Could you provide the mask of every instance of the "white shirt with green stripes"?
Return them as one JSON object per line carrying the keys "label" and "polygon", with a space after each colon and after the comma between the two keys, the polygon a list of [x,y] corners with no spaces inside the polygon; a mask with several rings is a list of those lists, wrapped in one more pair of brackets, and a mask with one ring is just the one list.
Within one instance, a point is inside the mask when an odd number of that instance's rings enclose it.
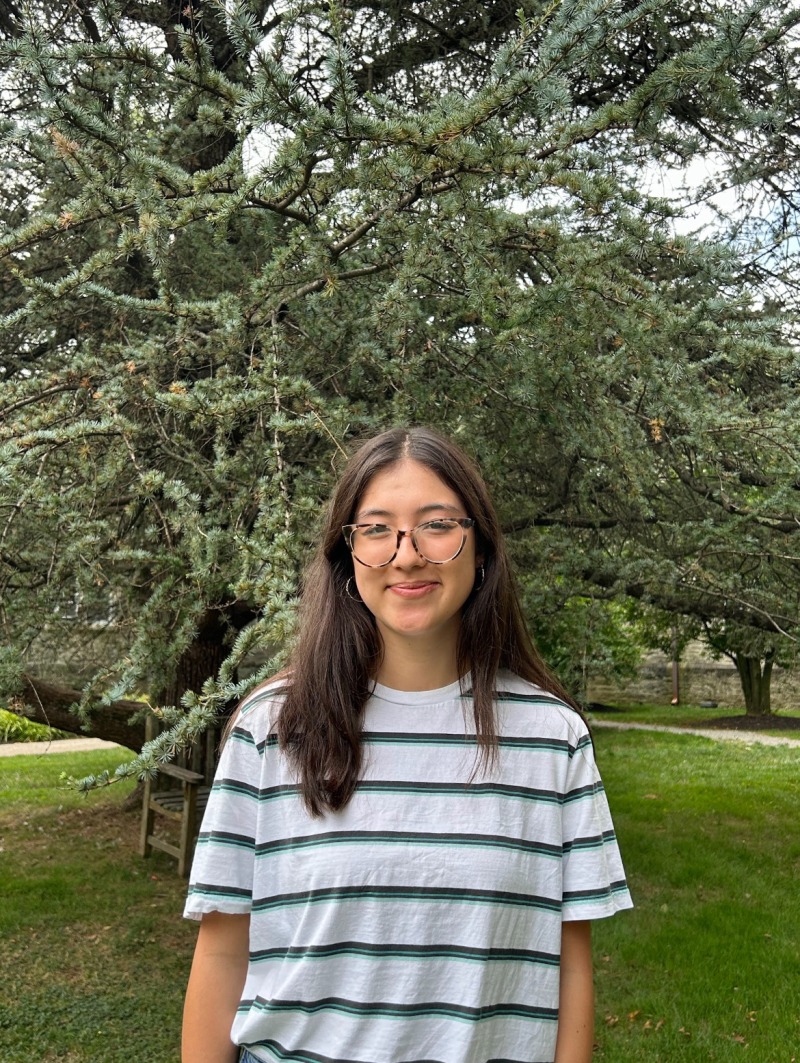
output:
{"label": "white shirt with green stripes", "polygon": [[366,707],[364,730],[365,767],[358,788],[345,810],[312,819],[298,798],[295,777],[271,730],[278,704],[272,691],[259,692],[244,707],[224,749],[198,841],[185,914],[194,920],[211,911],[250,914],[250,958],[243,996],[232,1029],[232,1040],[268,1063],[552,1063],[557,1029],[561,921],[602,918],[632,906],[611,819],[585,721],[557,698],[506,672],[498,680],[499,755],[492,769],[475,773],[476,753],[471,699],[457,683],[434,691],[404,692],[377,685]]}

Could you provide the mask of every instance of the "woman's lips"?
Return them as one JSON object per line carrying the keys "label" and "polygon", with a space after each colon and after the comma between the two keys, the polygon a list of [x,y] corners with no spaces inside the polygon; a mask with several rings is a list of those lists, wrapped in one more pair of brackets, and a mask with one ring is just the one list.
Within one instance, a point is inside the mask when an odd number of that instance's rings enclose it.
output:
{"label": "woman's lips", "polygon": [[423,596],[430,592],[438,586],[437,582],[429,581],[423,582],[415,582],[399,583],[391,585],[388,589],[399,596],[405,598],[418,598]]}

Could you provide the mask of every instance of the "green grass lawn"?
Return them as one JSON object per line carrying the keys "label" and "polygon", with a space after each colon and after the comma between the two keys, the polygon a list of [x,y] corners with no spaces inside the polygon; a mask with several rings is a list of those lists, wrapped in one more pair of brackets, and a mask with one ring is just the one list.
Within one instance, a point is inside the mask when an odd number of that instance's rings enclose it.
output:
{"label": "green grass lawn", "polygon": [[[602,1063],[699,1063],[706,1060],[787,1063],[800,1058],[800,761],[797,749],[744,746],[666,734],[601,731],[595,740],[637,908],[594,925],[597,984],[597,1062]],[[61,771],[80,777],[116,765],[106,752],[0,758],[0,962],[10,975],[0,1005],[0,1061],[17,1063],[177,1063],[182,1000],[196,929],[180,918],[185,888],[170,859],[158,853],[145,862],[136,853],[139,813],[121,808],[130,783],[86,797],[58,788]]]}
{"label": "green grass lawn", "polygon": [[132,784],[120,784],[87,798],[59,787],[62,770],[81,778],[122,762],[105,752],[0,758],[0,966],[12,975],[0,1000],[0,1061],[13,1063],[178,1063],[181,1004],[195,935],[194,928],[180,918],[185,886],[168,857],[158,854],[145,861],[137,853],[139,814],[120,807]]}
{"label": "green grass lawn", "polygon": [[[749,726],[744,710],[734,710],[729,707],[703,708],[696,705],[676,705],[662,704],[658,705],[627,703],[620,702],[596,712],[588,714],[590,719],[643,723],[683,727],[697,727],[701,728],[711,725],[715,719],[740,717],[743,731]],[[800,728],[795,732],[778,727],[776,722],[776,727],[758,726],[759,733],[784,737],[800,737]],[[800,718],[800,709],[782,710],[777,715],[779,719]]]}
{"label": "green grass lawn", "polygon": [[760,1063],[787,1063],[800,1058],[800,823],[800,756],[795,749],[741,745],[666,734],[601,731],[596,737],[598,753],[637,909],[595,925],[598,1003],[598,1047],[595,1058],[607,1063],[690,1063],[746,1059]]}

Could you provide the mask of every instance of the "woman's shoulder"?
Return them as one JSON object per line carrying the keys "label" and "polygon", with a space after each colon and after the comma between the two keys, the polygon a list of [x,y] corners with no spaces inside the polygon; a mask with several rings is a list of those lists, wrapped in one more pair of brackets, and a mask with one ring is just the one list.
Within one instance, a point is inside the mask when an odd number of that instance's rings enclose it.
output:
{"label": "woman's shoulder", "polygon": [[496,687],[497,696],[499,700],[506,700],[526,701],[532,704],[551,705],[561,707],[580,718],[580,713],[556,694],[545,689],[530,680],[525,679],[506,669],[500,669],[497,674]]}
{"label": "woman's shoulder", "polygon": [[238,705],[232,730],[240,729],[249,733],[259,742],[273,731],[285,696],[289,678],[284,672],[261,683],[249,692]]}
{"label": "woman's shoulder", "polygon": [[501,670],[497,674],[496,693],[498,707],[505,717],[512,716],[519,727],[527,721],[538,730],[544,728],[555,736],[566,738],[572,744],[577,745],[585,740],[588,735],[588,727],[580,712],[557,695],[507,670]]}

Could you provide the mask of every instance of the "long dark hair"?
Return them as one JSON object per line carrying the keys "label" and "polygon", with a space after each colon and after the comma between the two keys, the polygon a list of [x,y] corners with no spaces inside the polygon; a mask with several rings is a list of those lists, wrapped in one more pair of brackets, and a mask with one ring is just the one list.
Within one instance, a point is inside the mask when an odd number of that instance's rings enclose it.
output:
{"label": "long dark hair", "polygon": [[348,595],[348,580],[354,576],[352,557],[340,528],[352,521],[361,498],[374,475],[403,459],[415,460],[430,469],[456,493],[475,522],[476,550],[483,558],[484,578],[463,605],[457,651],[458,675],[470,674],[479,759],[477,766],[487,768],[497,752],[495,698],[498,669],[505,668],[547,690],[577,708],[538,655],[524,623],[497,514],[480,473],[460,447],[428,427],[391,429],[367,441],[352,455],[331,498],[317,552],[306,572],[301,598],[299,634],[284,678],[285,698],[276,722],[277,739],[297,770],[303,801],[313,816],[345,807],[356,787],[362,766],[361,736],[364,710],[381,663],[382,646],[375,620],[364,604]]}

